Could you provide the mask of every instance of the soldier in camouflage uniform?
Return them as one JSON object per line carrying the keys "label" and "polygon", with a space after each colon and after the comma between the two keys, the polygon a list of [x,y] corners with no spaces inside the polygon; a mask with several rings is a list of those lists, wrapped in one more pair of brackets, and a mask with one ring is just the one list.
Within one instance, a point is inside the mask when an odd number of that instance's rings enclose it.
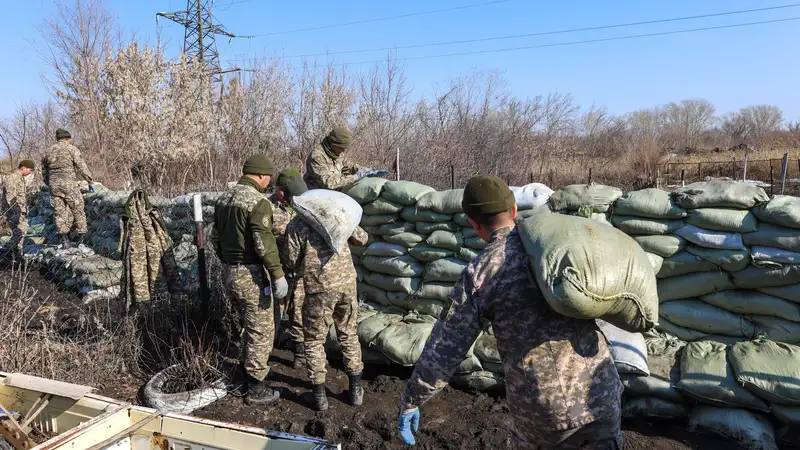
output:
{"label": "soldier in camouflage uniform", "polygon": [[398,429],[405,442],[414,445],[413,429],[418,430],[420,415],[418,408],[444,387],[481,331],[481,318],[491,321],[504,368],[508,404],[513,420],[512,433],[516,448],[535,449],[622,449],[622,436],[620,431],[622,387],[605,339],[593,320],[577,320],[560,315],[549,307],[531,272],[530,261],[513,221],[517,211],[513,194],[498,177],[477,176],[471,179],[465,188],[462,206],[477,234],[489,243],[484,251],[466,267],[450,298],[450,302],[434,328],[404,392]]}
{"label": "soldier in camouflage uniform", "polygon": [[[244,331],[242,365],[247,377],[240,388],[248,390],[246,401],[251,404],[269,404],[278,400],[280,394],[267,386],[265,381],[270,369],[268,360],[273,348],[274,335],[273,298],[282,299],[288,294],[288,285],[280,262],[278,249],[272,231],[273,212],[269,201],[264,192],[275,172],[275,166],[266,155],[255,155],[245,162],[242,176],[236,185],[218,199],[215,206],[214,231],[212,241],[218,256],[223,264],[223,276],[226,288],[231,293],[235,307],[241,312]],[[271,290],[267,289],[270,285],[267,273],[272,281]]]}
{"label": "soldier in camouflage uniform", "polygon": [[315,148],[307,159],[306,173],[304,179],[309,189],[320,189],[339,190],[366,177],[381,176],[389,172],[381,170],[374,170],[349,164],[342,155],[352,143],[352,133],[347,127],[335,127]]}
{"label": "soldier in camouflage uniform", "polygon": [[78,148],[73,145],[70,132],[59,128],[56,132],[57,143],[49,148],[42,161],[43,176],[45,184],[49,185],[54,211],[56,230],[60,236],[62,245],[65,249],[71,246],[69,234],[74,225],[77,236],[76,241],[80,243],[87,230],[87,225],[84,207],[84,202],[78,182],[78,177],[89,183],[90,191],[93,191],[92,176]]}
{"label": "soldier in camouflage uniform", "polygon": [[[273,208],[273,232],[283,261],[287,260],[286,229],[289,223],[295,216],[291,203],[293,197],[301,195],[308,190],[302,176],[299,171],[290,167],[279,174],[276,183],[276,191],[270,198]],[[304,296],[304,291],[302,277],[298,277],[284,265],[284,271],[289,282],[289,294],[286,299],[291,324],[289,332],[294,346],[294,368],[299,369],[305,367],[305,359],[303,329],[302,324],[302,308]],[[276,308],[276,321],[279,321],[282,316],[281,308]]]}
{"label": "soldier in camouflage uniform", "polygon": [[[302,277],[305,289],[305,299],[302,310],[306,363],[309,378],[313,386],[311,404],[318,411],[326,410],[328,406],[325,386],[326,376],[326,356],[324,346],[331,324],[335,327],[342,349],[344,364],[349,377],[349,388],[350,400],[353,405],[361,405],[363,401],[361,346],[356,332],[358,308],[356,274],[348,245],[336,254],[325,241],[323,237],[301,218],[296,216],[287,227],[288,254],[284,264]],[[364,245],[368,237],[364,230],[357,226],[350,239],[354,245]]]}
{"label": "soldier in camouflage uniform", "polygon": [[11,173],[7,175],[3,188],[2,195],[2,207],[7,221],[12,231],[12,236],[7,245],[7,251],[13,258],[21,260],[24,236],[27,230],[27,199],[25,178],[34,170],[34,162],[31,160],[23,160],[19,164],[17,169]]}

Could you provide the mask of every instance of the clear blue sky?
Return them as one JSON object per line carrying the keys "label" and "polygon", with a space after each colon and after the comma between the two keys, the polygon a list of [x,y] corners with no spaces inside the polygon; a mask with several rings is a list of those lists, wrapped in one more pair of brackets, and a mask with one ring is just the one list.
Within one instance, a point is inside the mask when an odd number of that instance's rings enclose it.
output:
{"label": "clear blue sky", "polygon": [[[800,120],[800,21],[739,28],[589,44],[405,61],[406,72],[416,98],[429,93],[452,78],[477,70],[498,70],[504,74],[512,91],[521,98],[556,91],[572,93],[580,105],[605,104],[615,114],[688,98],[707,98],[723,113],[753,104],[775,104],[782,108],[787,119]],[[433,14],[334,28],[266,36],[245,40],[217,40],[224,64],[244,64],[239,59],[262,55],[292,55],[389,47],[580,28],[791,4],[790,0],[512,0],[505,2]],[[490,0],[325,1],[321,0],[217,0],[214,13],[229,31],[242,35],[272,33],[483,3]],[[37,39],[40,20],[54,10],[51,0],[1,0],[4,26],[0,28],[0,53],[4,69],[0,74],[0,116],[9,115],[17,102],[48,98],[39,76],[47,70],[30,41]],[[800,7],[779,10],[623,28],[465,44],[397,50],[397,58],[497,49],[715,26],[800,16]],[[108,0],[109,7],[129,33],[153,41],[157,32],[155,12],[185,9],[185,0]],[[183,28],[162,18],[159,26],[173,53],[182,47]],[[386,51],[335,56],[335,62],[360,62],[386,58]],[[367,69],[368,65],[352,65],[351,70]]]}

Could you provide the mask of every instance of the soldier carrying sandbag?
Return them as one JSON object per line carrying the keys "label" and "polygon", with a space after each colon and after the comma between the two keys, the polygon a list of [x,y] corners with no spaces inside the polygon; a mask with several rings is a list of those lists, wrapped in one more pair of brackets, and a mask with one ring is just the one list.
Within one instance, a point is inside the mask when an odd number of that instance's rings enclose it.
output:
{"label": "soldier carrying sandbag", "polygon": [[273,349],[275,326],[273,318],[273,298],[282,299],[288,294],[288,284],[283,272],[275,239],[272,230],[273,212],[270,202],[263,192],[267,187],[276,171],[274,164],[266,155],[256,155],[247,159],[243,167],[243,175],[235,186],[220,197],[215,204],[213,244],[217,254],[223,265],[223,277],[226,288],[232,295],[235,308],[239,311],[244,328],[243,347],[237,390],[241,392],[247,390],[247,403],[261,405],[273,403],[279,399],[279,392],[267,386],[265,381],[270,369],[268,360]]}
{"label": "soldier carrying sandbag", "polygon": [[[273,223],[272,228],[281,257],[281,261],[287,261],[287,247],[286,230],[289,223],[296,215],[291,205],[293,197],[301,195],[308,190],[306,183],[298,170],[293,168],[286,168],[277,177],[275,193],[269,197],[273,207]],[[302,277],[295,274],[283,264],[283,268],[289,283],[289,294],[286,298],[286,304],[290,318],[290,327],[289,332],[294,348],[294,369],[305,368],[305,359],[303,329],[302,324],[302,312],[303,300],[305,295],[303,285]],[[280,320],[282,313],[276,309],[276,322]]]}
{"label": "soldier carrying sandbag", "polygon": [[60,236],[60,242],[63,248],[71,247],[70,232],[74,228],[76,235],[76,242],[81,243],[87,230],[87,223],[84,208],[84,200],[80,191],[79,178],[89,183],[89,191],[94,192],[92,177],[79,149],[72,144],[72,138],[70,132],[59,128],[56,132],[57,143],[50,147],[42,160],[42,166],[44,182],[49,186],[57,232]]}
{"label": "soldier carrying sandbag", "polygon": [[504,369],[508,404],[513,420],[512,433],[516,448],[545,449],[622,449],[621,418],[621,400],[622,386],[604,337],[593,320],[577,320],[558,314],[548,305],[531,272],[530,261],[514,222],[517,210],[513,193],[498,177],[476,176],[469,181],[463,193],[462,207],[475,231],[488,244],[481,254],[467,266],[450,297],[449,305],[435,325],[402,396],[398,429],[404,442],[413,445],[420,421],[420,407],[444,387],[482,330],[481,321],[484,317],[491,322]]}
{"label": "soldier carrying sandbag", "polygon": [[25,178],[34,170],[34,161],[27,159],[20,162],[17,169],[7,175],[3,186],[2,197],[2,209],[12,232],[11,238],[7,245],[7,254],[16,259],[21,261],[24,236],[27,230],[27,199]]}
{"label": "soldier carrying sandbag", "polygon": [[306,164],[305,182],[310,189],[322,189],[339,190],[348,185],[367,177],[385,176],[389,171],[370,169],[349,164],[342,154],[349,148],[352,142],[352,134],[348,127],[342,126],[337,126],[318,144],[308,157]]}

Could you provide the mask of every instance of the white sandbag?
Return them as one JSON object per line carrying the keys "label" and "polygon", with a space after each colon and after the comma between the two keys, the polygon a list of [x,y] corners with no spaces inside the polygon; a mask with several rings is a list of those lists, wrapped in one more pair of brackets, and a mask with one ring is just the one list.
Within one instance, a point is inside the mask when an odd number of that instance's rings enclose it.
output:
{"label": "white sandbag", "polygon": [[688,274],[698,274],[704,272],[717,272],[720,270],[718,266],[686,251],[682,251],[662,261],[661,268],[656,277],[660,279],[666,278],[675,277]]}
{"label": "white sandbag", "polygon": [[386,235],[382,236],[382,239],[387,242],[399,245],[409,249],[425,241],[426,236],[413,232],[404,232],[399,234],[393,235]]}
{"label": "white sandbag", "polygon": [[598,326],[610,343],[609,348],[617,370],[621,374],[634,374],[647,376],[650,375],[647,362],[647,350],[645,340],[641,333],[631,333],[614,326],[602,320],[597,319],[596,322]]}
{"label": "white sandbag", "polygon": [[787,405],[800,406],[800,347],[764,339],[758,339],[753,341],[739,343],[733,346],[729,356],[730,362],[736,374],[738,382],[758,396],[770,402]]}
{"label": "white sandbag", "polygon": [[728,408],[719,408],[711,406],[700,405],[694,408],[690,415],[689,422],[689,430],[693,432],[710,432],[727,439],[732,439],[745,448],[755,450],[778,450],[773,427],[767,417],[763,414],[742,409]]}
{"label": "white sandbag", "polygon": [[800,252],[794,252],[777,248],[762,246],[755,246],[750,249],[751,258],[755,264],[762,263],[786,264],[795,265],[800,265]]}
{"label": "white sandbag", "polygon": [[430,298],[447,301],[454,288],[454,283],[425,282],[416,292],[416,295],[423,298]]}
{"label": "white sandbag", "polygon": [[455,283],[460,278],[463,271],[467,266],[468,262],[453,258],[447,258],[431,262],[425,265],[423,277],[423,282],[448,282]]}
{"label": "white sandbag", "polygon": [[754,290],[730,290],[711,294],[700,297],[703,302],[710,304],[734,313],[742,315],[763,315],[772,316],[795,322],[800,322],[800,305],[789,301]]}
{"label": "white sandbag", "polygon": [[786,286],[800,283],[800,265],[786,265],[779,267],[760,267],[751,265],[744,270],[732,274],[733,281],[738,288],[747,289],[755,289],[769,287]]}
{"label": "white sandbag", "polygon": [[774,316],[756,315],[752,315],[747,318],[752,321],[755,325],[759,336],[775,341],[791,344],[800,344],[800,323],[786,320]]}
{"label": "white sandbag", "polygon": [[374,242],[364,249],[362,256],[389,257],[402,256],[408,253],[407,249],[403,246],[384,242]]}
{"label": "white sandbag", "polygon": [[800,283],[795,285],[782,286],[776,287],[772,287],[758,288],[757,290],[761,292],[791,301],[796,303],[800,303]]}
{"label": "white sandbag", "polygon": [[640,420],[644,418],[681,421],[685,419],[689,414],[690,409],[686,405],[669,401],[661,398],[653,397],[628,397],[623,400],[621,415],[623,420]]}
{"label": "white sandbag", "polygon": [[758,228],[758,223],[754,214],[748,210],[736,209],[710,208],[702,208],[700,209],[690,210],[685,222],[706,230],[741,233],[755,232]]}
{"label": "white sandbag", "polygon": [[431,210],[425,210],[415,207],[405,207],[401,213],[401,217],[405,220],[411,222],[428,222],[432,223],[447,222],[453,220],[453,216],[436,212]]}
{"label": "white sandbag", "polygon": [[614,203],[614,213],[621,215],[634,216],[658,219],[680,219],[687,216],[686,211],[674,205],[668,192],[654,188],[649,188],[627,193]]}
{"label": "white sandbag", "polygon": [[576,211],[585,207],[590,208],[595,212],[606,212],[609,208],[609,206],[622,196],[622,192],[619,188],[596,184],[584,185],[570,185],[555,191],[548,200],[548,202],[554,211],[565,210]]}
{"label": "white sandbag", "polygon": [[554,192],[554,191],[544,184],[538,183],[531,183],[526,185],[518,187],[514,186],[510,187],[510,189],[514,194],[516,203],[518,210],[529,210],[546,204],[549,198]]}
{"label": "white sandbag", "polygon": [[681,393],[671,385],[670,381],[658,377],[627,374],[620,373],[620,379],[622,382],[626,396],[658,398],[674,403],[682,403],[684,400]]}
{"label": "white sandbag", "polygon": [[420,356],[435,323],[435,319],[428,316],[419,316],[413,314],[405,317],[400,321],[392,323],[379,333],[369,346],[376,348],[394,363],[404,366],[412,366]]}
{"label": "white sandbag", "polygon": [[423,267],[416,259],[409,255],[389,257],[377,256],[368,256],[363,259],[363,266],[373,272],[401,277],[420,277],[423,273]]}
{"label": "white sandbag", "polygon": [[707,230],[688,224],[674,232],[675,234],[694,244],[704,247],[718,249],[741,250],[745,250],[742,235],[737,233],[730,233]]}
{"label": "white sandbag", "polygon": [[738,384],[733,370],[727,359],[728,346],[715,342],[701,341],[689,343],[682,351],[681,360],[681,373],[680,380],[676,386],[678,390],[702,403],[723,407],[735,408],[740,407],[767,412],[769,409],[766,403]]}
{"label": "white sandbag", "polygon": [[648,258],[653,268],[654,273],[657,274],[659,273],[662,267],[664,260],[664,258],[658,255],[651,253],[647,253]]}
{"label": "white sandbag", "polygon": [[543,212],[523,221],[518,228],[526,251],[532,259],[532,268],[539,286],[550,306],[556,311],[568,317],[587,319],[600,318],[627,331],[644,331],[653,327],[657,319],[658,299],[656,291],[655,275],[646,254],[634,240],[620,231],[585,218]]}
{"label": "white sandbag", "polygon": [[613,226],[628,234],[633,236],[640,235],[663,235],[672,233],[684,226],[684,222],[680,220],[650,219],[630,216],[614,215],[610,218]]}
{"label": "white sandbag", "polygon": [[417,278],[399,277],[370,272],[364,275],[364,279],[367,284],[377,287],[390,292],[403,292],[407,294],[411,294],[419,288],[421,280]]}
{"label": "white sandbag", "polygon": [[668,258],[680,252],[686,245],[686,241],[681,237],[673,235],[657,235],[655,236],[635,236],[634,239],[642,248],[646,252],[657,254],[665,258]]}
{"label": "white sandbag", "polygon": [[[658,298],[660,302],[664,302],[672,300],[695,298],[715,292],[733,289],[736,287],[731,279],[729,273],[721,272],[716,272],[696,273],[683,275],[667,278],[659,279],[657,283]],[[662,270],[666,265],[668,260],[665,260]]]}
{"label": "white sandbag", "polygon": [[453,256],[454,252],[449,250],[433,247],[426,244],[420,244],[409,250],[409,253],[418,260],[424,262],[430,262]]}
{"label": "white sandbag", "polygon": [[755,326],[749,320],[730,312],[703,302],[699,300],[672,300],[659,304],[659,314],[672,323],[677,325],[707,333],[738,337],[745,337],[752,338],[755,334]]}
{"label": "white sandbag", "polygon": [[484,333],[482,333],[477,339],[474,346],[475,355],[483,362],[502,364],[502,359],[497,348],[496,339],[494,336]]}
{"label": "white sandbag", "polygon": [[419,199],[426,194],[435,190],[433,188],[411,181],[388,181],[383,185],[383,189],[381,193],[382,197],[393,202],[408,206],[412,206],[416,204]]}
{"label": "white sandbag", "polygon": [[462,210],[463,189],[452,189],[450,190],[429,192],[419,198],[415,206],[421,209],[431,210],[445,214],[451,214],[461,212]]}
{"label": "white sandbag", "polygon": [[379,198],[372,202],[362,205],[364,215],[392,215],[400,213],[404,206],[379,197]]}
{"label": "white sandbag", "polygon": [[745,269],[750,264],[750,253],[746,250],[733,250],[711,249],[691,244],[686,247],[687,252],[702,259],[710,262],[727,272],[737,272]]}
{"label": "white sandbag", "polygon": [[370,177],[361,180],[350,186],[345,189],[344,193],[353,198],[360,204],[364,205],[373,202],[379,197],[384,185],[387,181],[386,179],[377,177]]}
{"label": "white sandbag", "polygon": [[458,233],[449,232],[440,230],[434,232],[426,239],[426,243],[430,246],[458,252],[462,246],[464,241],[462,236]]}
{"label": "white sandbag", "polygon": [[685,209],[712,208],[726,208],[749,209],[756,205],[768,202],[770,198],[762,188],[754,184],[731,181],[713,180],[693,183],[679,189],[673,193],[673,199],[676,205]]}
{"label": "white sandbag", "polygon": [[753,209],[753,213],[762,221],[775,225],[789,228],[800,229],[800,197],[781,195],[776,195],[767,203],[759,206]]}
{"label": "white sandbag", "polygon": [[415,227],[416,231],[421,234],[427,235],[439,230],[451,232],[455,232],[461,229],[458,225],[452,222],[430,222],[432,223],[424,222],[416,222]]}
{"label": "white sandbag", "polygon": [[795,252],[800,252],[800,230],[776,226],[765,223],[761,223],[757,232],[743,234],[742,237],[744,243],[750,246],[764,246],[778,248]]}

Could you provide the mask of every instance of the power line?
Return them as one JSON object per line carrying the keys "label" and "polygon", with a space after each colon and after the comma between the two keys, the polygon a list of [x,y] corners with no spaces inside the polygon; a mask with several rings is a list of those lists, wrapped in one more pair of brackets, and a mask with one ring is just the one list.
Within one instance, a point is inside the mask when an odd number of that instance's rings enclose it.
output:
{"label": "power line", "polygon": [[[323,56],[351,54],[381,51],[390,51],[471,43],[484,42],[542,36],[574,33],[578,32],[593,31],[665,23],[708,18],[742,14],[798,7],[800,3],[786,5],[707,14],[636,22],[559,30],[513,35],[491,37],[441,42],[388,47],[320,53],[315,53],[298,55],[282,56],[283,59],[305,58]],[[247,61],[251,59],[240,59],[237,61]]]}
{"label": "power line", "polygon": [[[512,0],[496,0],[487,2],[466,5],[435,10],[391,16],[387,17],[350,22],[299,29],[259,34],[248,36],[251,37],[259,37],[270,36],[294,33],[334,28],[355,25],[405,18],[458,10],[509,2]],[[239,0],[243,2],[248,0]]]}
{"label": "power line", "polygon": [[[753,22],[690,29],[632,35],[564,42],[496,49],[473,51],[444,54],[398,58],[392,60],[395,61],[401,61],[418,60],[493,53],[556,47],[577,45],[593,43],[627,40],[649,37],[672,35],[705,31],[736,28],[759,25],[795,21],[800,20],[800,16],[786,18]],[[377,60],[341,63],[336,63],[317,65],[311,67],[324,67],[369,64],[384,63],[386,59]]]}

